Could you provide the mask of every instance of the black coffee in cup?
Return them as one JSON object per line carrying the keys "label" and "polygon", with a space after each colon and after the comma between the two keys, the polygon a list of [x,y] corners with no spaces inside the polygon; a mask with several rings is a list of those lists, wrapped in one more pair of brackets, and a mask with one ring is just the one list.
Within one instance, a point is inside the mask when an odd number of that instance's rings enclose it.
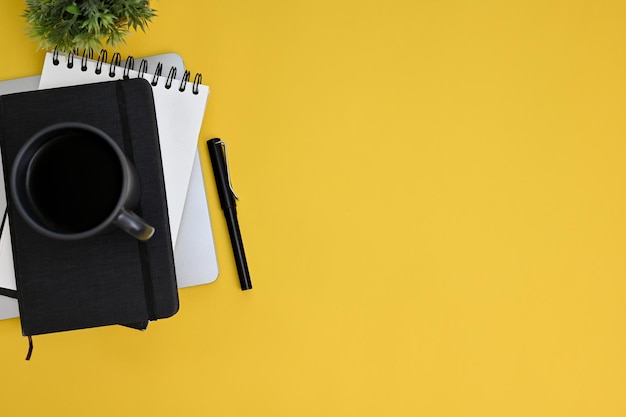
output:
{"label": "black coffee in cup", "polygon": [[61,135],[48,141],[36,151],[30,161],[26,180],[29,197],[42,222],[50,229],[63,233],[76,233],[88,230],[103,222],[111,213],[119,201],[122,187],[122,168],[113,148],[99,137],[86,131],[66,131]]}

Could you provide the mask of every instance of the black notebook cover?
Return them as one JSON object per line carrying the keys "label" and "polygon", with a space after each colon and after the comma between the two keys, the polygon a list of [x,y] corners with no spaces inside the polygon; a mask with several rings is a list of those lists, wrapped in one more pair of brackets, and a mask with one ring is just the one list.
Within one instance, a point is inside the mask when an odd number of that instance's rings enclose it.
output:
{"label": "black notebook cover", "polygon": [[[133,79],[5,95],[0,97],[0,143],[8,201],[9,217],[22,329],[24,336],[123,323],[138,328],[141,323],[171,316],[178,311],[178,298],[156,119],[151,87],[145,79]],[[141,242],[119,230],[83,240],[65,241],[48,238],[30,228],[12,206],[8,178],[16,155],[22,145],[34,134],[51,123],[75,121],[90,124],[104,131],[119,144],[136,167],[141,183],[141,200],[135,211],[157,230],[148,242]]]}

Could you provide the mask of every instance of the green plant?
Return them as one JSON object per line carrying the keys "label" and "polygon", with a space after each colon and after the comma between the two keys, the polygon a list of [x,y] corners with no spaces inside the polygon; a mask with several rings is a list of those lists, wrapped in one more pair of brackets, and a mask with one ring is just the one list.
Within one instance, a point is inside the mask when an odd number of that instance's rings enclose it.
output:
{"label": "green plant", "polygon": [[30,36],[39,42],[39,49],[51,49],[56,47],[59,51],[84,50],[96,50],[106,45],[114,47],[124,43],[124,37],[132,30],[140,29],[145,32],[148,24],[156,15],[155,10],[150,7],[148,0],[26,0],[26,9],[23,15],[29,25],[28,31]]}

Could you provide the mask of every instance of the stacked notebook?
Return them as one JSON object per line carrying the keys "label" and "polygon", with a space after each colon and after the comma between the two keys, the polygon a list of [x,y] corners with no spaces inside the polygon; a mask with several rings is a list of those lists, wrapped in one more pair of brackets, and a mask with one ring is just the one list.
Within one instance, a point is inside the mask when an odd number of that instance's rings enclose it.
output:
{"label": "stacked notebook", "polygon": [[[195,82],[183,71],[158,75],[159,65],[150,67],[150,60],[138,61],[136,70],[129,62],[62,55],[49,53],[46,58],[41,78],[31,77],[0,84],[0,92],[31,90],[38,80],[40,88],[53,88],[49,90],[1,97],[3,130],[8,116],[20,101],[22,122],[34,128],[47,121],[42,113],[50,114],[51,120],[65,120],[69,115],[80,117],[68,109],[69,103],[79,109],[81,120],[115,129],[115,121],[106,119],[113,114],[108,106],[104,109],[102,103],[110,103],[110,98],[104,99],[102,95],[113,84],[144,85],[136,91],[148,89],[153,96],[154,104],[144,101],[145,94],[124,94],[132,99],[131,108],[142,121],[152,111],[160,139],[156,142],[156,149],[139,151],[156,161],[153,150],[162,155],[163,200],[166,224],[159,229],[168,231],[170,257],[163,242],[154,238],[147,242],[148,250],[142,250],[139,243],[130,238],[130,244],[140,248],[135,250],[129,247],[102,241],[83,246],[92,248],[89,254],[55,243],[55,249],[36,256],[39,261],[30,258],[38,246],[29,242],[33,237],[30,230],[24,232],[18,215],[9,213],[11,243],[7,243],[7,226],[0,240],[0,271],[11,269],[11,257],[6,255],[13,250],[23,329],[26,335],[110,324],[125,324],[140,328],[142,323],[173,314],[177,308],[176,285],[168,263],[175,262],[180,287],[212,282],[218,274],[201,169],[197,152],[198,136],[209,90],[196,78]],[[80,261],[90,260],[88,269],[76,268],[78,261],[70,270],[52,271],[49,263],[69,252],[80,254]],[[25,136],[14,137],[13,127],[10,134],[0,132],[8,145],[3,147],[3,166],[5,173],[10,170],[13,147]],[[135,277],[124,279],[125,300],[115,302],[119,289],[111,276]],[[10,317],[13,306],[8,298],[0,297],[0,316]],[[68,285],[62,288],[43,276],[45,271],[57,277],[67,277]],[[44,301],[30,302],[43,294],[71,296],[66,303],[61,303],[52,296]],[[86,306],[84,314],[74,314],[72,304]],[[71,274],[75,270],[95,279],[81,280]],[[54,99],[42,108],[32,103]],[[154,173],[142,173],[139,177],[158,178]],[[144,257],[145,253],[158,254],[157,259]],[[55,88],[76,84],[88,84],[69,88]],[[32,135],[28,128],[19,135]],[[102,239],[114,239],[115,232]],[[140,264],[129,261],[137,258],[139,254]],[[44,242],[39,249],[52,246]],[[112,257],[102,256],[112,250]],[[81,320],[75,321],[69,318],[79,316]],[[154,192],[150,204],[141,206],[152,207]],[[25,250],[24,241],[31,250]]]}
{"label": "stacked notebook", "polygon": [[[31,136],[49,125],[63,121],[83,122],[100,129],[114,139],[132,160],[140,177],[142,189],[139,212],[156,230],[154,237],[142,243],[118,230],[95,237],[72,241],[60,241],[46,237],[33,230],[9,204],[9,213],[15,271],[23,334],[30,335],[114,324],[135,324],[170,316],[178,310],[178,302],[172,245],[168,216],[156,118],[151,87],[145,79],[135,79],[49,90],[21,93],[0,97],[0,144],[5,179],[9,177],[15,157],[20,149]],[[102,111],[102,103],[107,103],[108,111]]]}

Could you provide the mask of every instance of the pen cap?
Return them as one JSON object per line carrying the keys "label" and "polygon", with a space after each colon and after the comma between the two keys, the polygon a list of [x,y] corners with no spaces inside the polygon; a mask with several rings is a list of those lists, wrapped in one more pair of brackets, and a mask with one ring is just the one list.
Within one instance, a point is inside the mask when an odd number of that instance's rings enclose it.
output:
{"label": "pen cap", "polygon": [[207,144],[215,178],[216,185],[222,209],[224,210],[235,207],[236,205],[235,199],[232,191],[231,191],[227,166],[226,156],[224,152],[223,142],[218,138],[214,138],[207,141]]}

